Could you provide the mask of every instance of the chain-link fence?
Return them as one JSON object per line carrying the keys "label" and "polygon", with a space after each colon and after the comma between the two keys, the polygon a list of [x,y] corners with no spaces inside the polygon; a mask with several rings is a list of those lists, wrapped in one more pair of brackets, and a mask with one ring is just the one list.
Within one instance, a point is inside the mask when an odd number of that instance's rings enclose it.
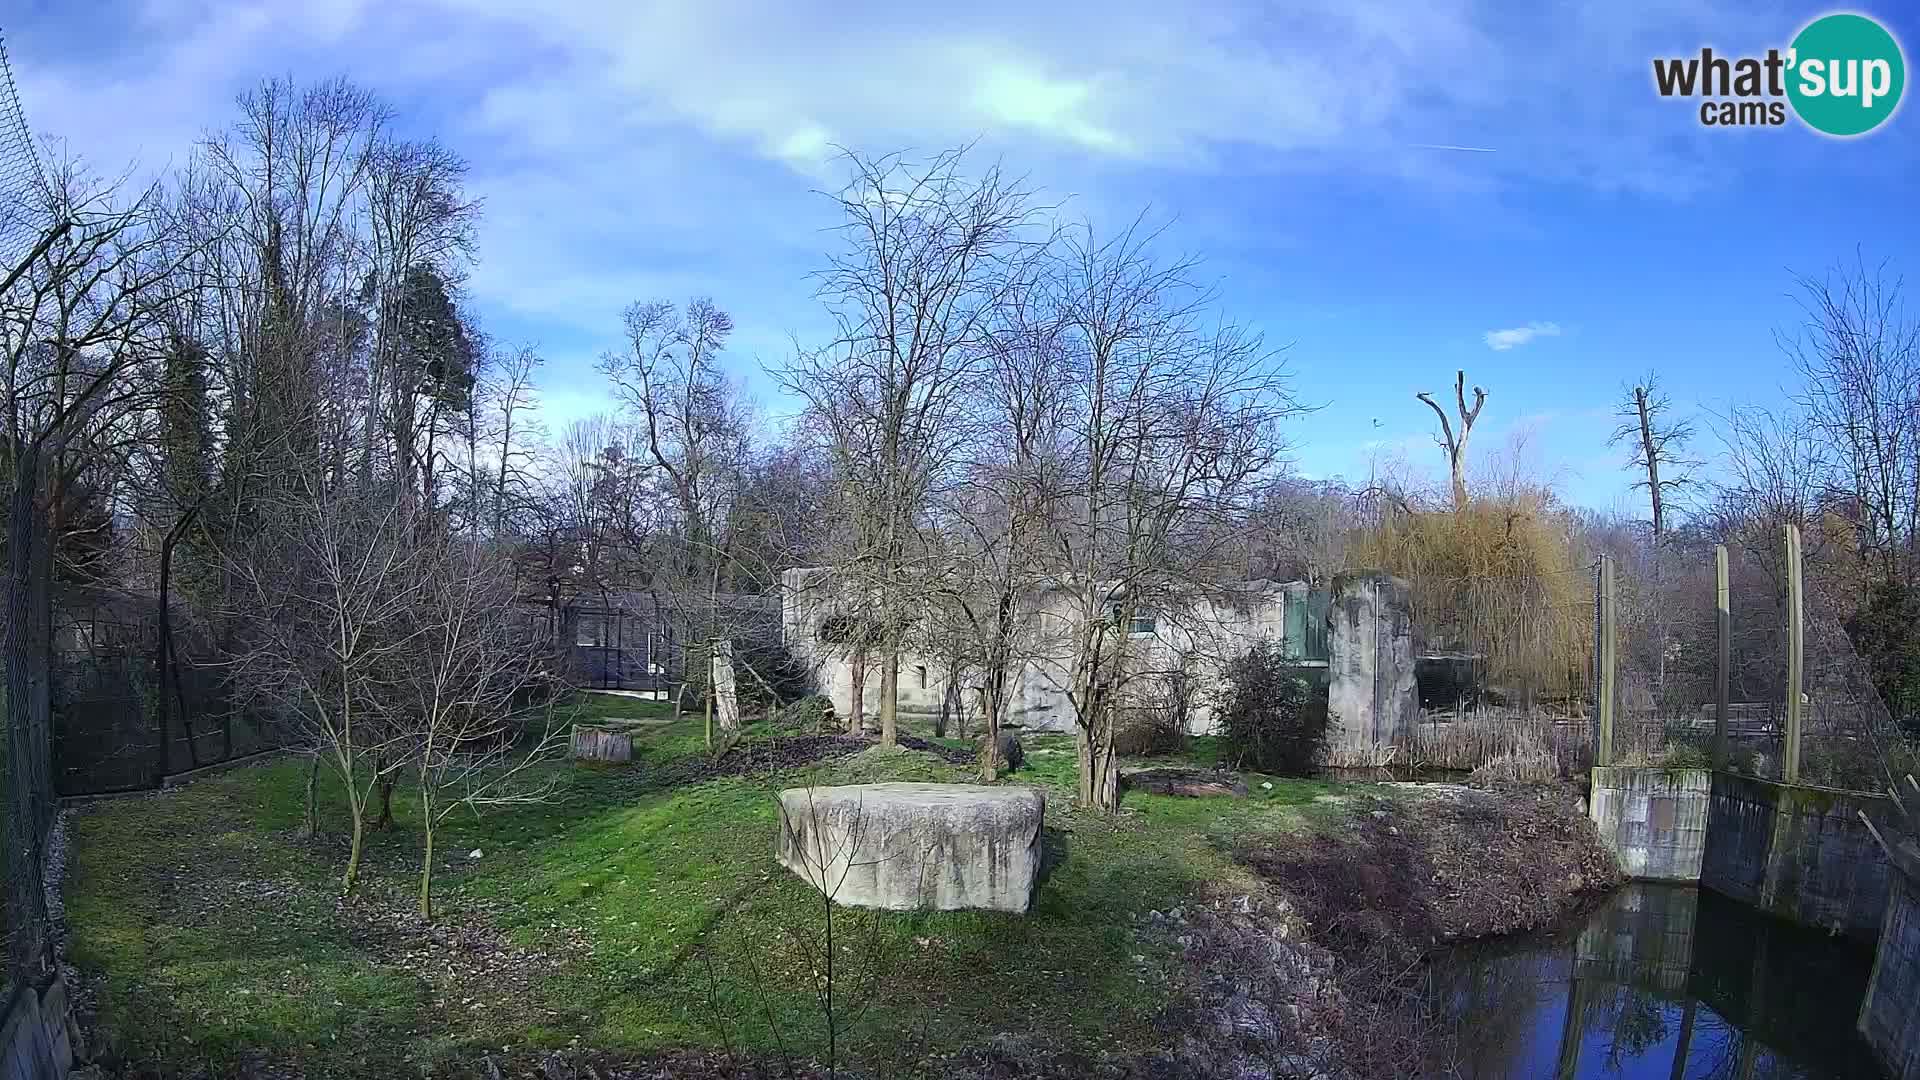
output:
{"label": "chain-link fence", "polygon": [[[1520,577],[1449,578],[1410,582],[1420,718],[1402,760],[1416,767],[1459,770],[1493,767],[1498,775],[1570,775],[1594,763],[1710,768],[1717,762],[1748,775],[1841,788],[1877,790],[1916,764],[1911,750],[1847,632],[1846,615],[1856,578],[1826,566],[1797,574],[1784,529],[1727,546],[1724,580],[1712,549],[1657,547],[1600,559],[1592,568]],[[1718,745],[1722,678],[1725,682],[1724,750]],[[1796,662],[1799,684],[1797,712],[1789,706]]]}
{"label": "chain-link fence", "polygon": [[[1907,757],[1906,743],[1846,630],[1848,576],[1811,571],[1782,528],[1726,545],[1724,578],[1712,550],[1682,550],[1615,566],[1613,604],[1617,648],[1612,763],[1702,767],[1715,762],[1721,667],[1725,662],[1725,766],[1748,775],[1842,788],[1879,790]],[[1790,706],[1796,662],[1799,670],[1798,716]],[[1796,723],[1798,760],[1792,761]]]}
{"label": "chain-link fence", "polygon": [[128,618],[124,610],[96,608],[57,614],[52,651],[52,760],[55,791],[62,796],[84,796],[154,788],[172,776],[250,756],[282,745],[282,734],[268,716],[235,704],[226,667],[197,656],[176,637],[173,670],[164,674],[157,663],[157,629],[153,618]]}
{"label": "chain-link fence", "polygon": [[0,278],[31,251],[51,222],[44,218],[47,207],[46,181],[36,147],[17,94],[7,56],[4,36],[0,34]]}

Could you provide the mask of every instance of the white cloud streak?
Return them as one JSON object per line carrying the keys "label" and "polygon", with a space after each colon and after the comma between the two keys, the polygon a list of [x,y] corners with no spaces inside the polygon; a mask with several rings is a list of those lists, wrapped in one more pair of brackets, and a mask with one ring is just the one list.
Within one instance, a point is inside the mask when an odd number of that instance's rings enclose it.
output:
{"label": "white cloud streak", "polygon": [[1561,335],[1561,329],[1555,322],[1531,322],[1524,326],[1486,331],[1483,336],[1486,346],[1495,351],[1505,351],[1528,344],[1542,337],[1553,337]]}

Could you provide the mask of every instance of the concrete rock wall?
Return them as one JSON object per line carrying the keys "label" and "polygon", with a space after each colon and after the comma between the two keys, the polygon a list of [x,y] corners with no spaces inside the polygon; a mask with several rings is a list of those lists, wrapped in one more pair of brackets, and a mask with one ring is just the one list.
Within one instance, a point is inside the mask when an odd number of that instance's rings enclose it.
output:
{"label": "concrete rock wall", "polygon": [[1700,883],[1724,895],[1801,924],[1871,940],[1879,933],[1889,896],[1891,875],[1887,860],[1858,815],[1863,811],[1880,824],[1892,810],[1886,796],[1786,784],[1727,773],[1713,775],[1705,856],[1701,868]]}
{"label": "concrete rock wall", "polygon": [[1695,883],[1701,879],[1704,852],[1708,842],[1711,774],[1705,769],[1666,769],[1645,767],[1595,766],[1592,771],[1592,789],[1589,813],[1599,834],[1625,874],[1634,879]]}
{"label": "concrete rock wall", "polygon": [[0,1026],[0,1080],[62,1080],[73,1064],[64,981],[56,979],[48,989],[39,993],[28,990],[19,994]]}
{"label": "concrete rock wall", "polygon": [[1398,746],[1410,737],[1417,714],[1410,598],[1407,583],[1384,573],[1337,574],[1333,582],[1329,621],[1329,719],[1326,750],[1327,763],[1335,767],[1376,767],[1390,764]]}
{"label": "concrete rock wall", "polygon": [[1893,1080],[1920,1080],[1920,992],[1920,855],[1908,841],[1896,850],[1896,867],[1890,875],[1888,902],[1884,914],[1873,972],[1857,1023],[1860,1032]]}

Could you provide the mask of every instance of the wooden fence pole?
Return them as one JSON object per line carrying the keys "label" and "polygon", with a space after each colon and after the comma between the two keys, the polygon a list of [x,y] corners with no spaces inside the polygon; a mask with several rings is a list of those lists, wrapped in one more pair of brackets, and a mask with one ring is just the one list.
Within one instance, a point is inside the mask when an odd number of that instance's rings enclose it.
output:
{"label": "wooden fence pole", "polygon": [[1595,760],[1598,765],[1612,765],[1614,756],[1615,720],[1616,653],[1615,574],[1612,556],[1602,555],[1600,561],[1598,595],[1599,615],[1597,633],[1596,709],[1598,725]]}
{"label": "wooden fence pole", "polygon": [[1716,769],[1725,769],[1728,762],[1728,724],[1731,642],[1730,582],[1728,549],[1722,544],[1715,547],[1716,587],[1716,616],[1718,651],[1716,682],[1716,711],[1713,747],[1713,764]]}
{"label": "wooden fence pole", "polygon": [[1795,524],[1785,526],[1786,541],[1788,591],[1787,630],[1788,656],[1786,698],[1786,723],[1783,776],[1787,783],[1797,783],[1800,770],[1803,710],[1802,705],[1802,687],[1804,671],[1803,584],[1800,532]]}

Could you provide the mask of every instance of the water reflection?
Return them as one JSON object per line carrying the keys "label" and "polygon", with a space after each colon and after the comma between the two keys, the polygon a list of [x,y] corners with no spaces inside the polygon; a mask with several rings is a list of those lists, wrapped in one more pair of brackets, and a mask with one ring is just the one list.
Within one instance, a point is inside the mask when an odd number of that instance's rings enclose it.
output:
{"label": "water reflection", "polygon": [[1601,907],[1574,925],[1455,950],[1436,961],[1433,979],[1458,1032],[1444,1060],[1434,1062],[1435,1073],[1485,1080],[1640,1078],[1671,1080],[1856,1080],[1883,1076],[1853,1027],[1871,969],[1872,953],[1858,944],[1770,919],[1711,893],[1688,888],[1634,885],[1619,890]]}

